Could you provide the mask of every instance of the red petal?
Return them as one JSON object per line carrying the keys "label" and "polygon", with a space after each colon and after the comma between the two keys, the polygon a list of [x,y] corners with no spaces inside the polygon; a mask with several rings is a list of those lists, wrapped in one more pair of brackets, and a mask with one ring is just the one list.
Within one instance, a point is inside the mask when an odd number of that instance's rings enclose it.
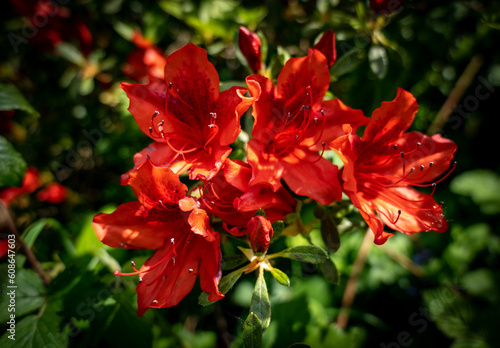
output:
{"label": "red petal", "polygon": [[232,144],[235,141],[241,130],[240,123],[240,118],[247,110],[253,102],[254,98],[246,97],[241,96],[246,93],[246,89],[242,89],[241,87],[233,87],[228,90],[221,92],[219,96],[215,110],[213,110],[217,113],[216,123],[219,128],[218,136],[219,140],[217,143],[224,146]]}
{"label": "red petal", "polygon": [[196,161],[190,161],[188,155],[187,161],[192,163],[192,165],[189,176],[191,180],[204,180],[206,181],[212,179],[218,172],[222,167],[223,163],[225,162],[232,150],[229,146],[220,146],[222,147],[209,148],[205,151],[201,150],[194,153],[190,156],[196,156]]}
{"label": "red petal", "polygon": [[[156,167],[149,161],[147,161],[137,169],[137,171],[130,173],[128,183],[134,191],[138,199],[147,209],[151,209],[159,205],[168,204],[173,204],[177,205],[178,201],[186,195],[187,187],[179,181],[179,177],[172,172],[170,168],[166,167]],[[161,200],[163,204],[159,203]]]}
{"label": "red petal", "polygon": [[[178,232],[175,237],[175,244],[167,243],[166,247],[156,251],[141,269],[141,276],[143,280],[137,287],[138,297],[138,312],[141,317],[149,307],[160,308],[176,306],[192,289],[196,280],[196,276],[200,274],[200,286],[202,290],[210,293],[209,299],[214,300],[224,297],[218,290],[217,285],[220,279],[220,244],[218,235],[214,235],[214,242],[209,242],[204,238],[183,230]],[[149,268],[159,262],[162,263],[154,268]],[[173,253],[174,248],[177,255]]]}
{"label": "red petal", "polygon": [[167,87],[168,97],[168,103],[167,108],[170,115],[188,127],[183,127],[184,134],[191,136],[189,129],[193,129],[197,133],[206,134],[205,128],[210,124],[211,118],[210,113],[215,111],[215,103],[219,96],[219,78],[214,66],[208,61],[206,51],[192,44],[188,44],[174,52],[168,57],[165,69],[165,82]]}
{"label": "red petal", "polygon": [[249,164],[238,160],[231,160],[227,159],[225,163],[224,170],[224,177],[227,182],[231,185],[235,187],[242,192],[246,192],[248,189],[248,184],[252,176],[252,170]]}
{"label": "red petal", "polygon": [[264,151],[264,145],[254,138],[248,142],[247,153],[247,162],[251,165],[253,173],[252,178],[249,184],[250,186],[257,185],[268,185],[272,187],[273,191],[277,191],[281,186],[280,182],[283,172],[284,167],[280,160],[272,154],[269,154]]}
{"label": "red petal", "polygon": [[[356,133],[357,128],[367,124],[370,119],[364,116],[362,110],[353,109],[347,106],[341,101],[337,99],[322,102],[314,107],[314,111],[317,116],[317,122],[310,125],[308,132],[309,137],[300,142],[301,145],[310,147],[310,150],[321,151],[322,149],[322,143],[328,144],[335,139],[345,134],[343,127],[344,124],[349,124],[353,133]],[[323,121],[323,116],[326,119]]]}
{"label": "red petal", "polygon": [[283,103],[275,100],[275,90],[271,81],[263,76],[257,75],[250,75],[246,80],[250,93],[254,99],[252,114],[255,120],[252,131],[252,136],[263,143],[267,144],[273,140],[275,134],[279,132],[283,128],[284,116],[282,115],[286,114]]}
{"label": "red petal", "polygon": [[[277,97],[286,101],[286,106],[287,110],[294,110],[298,109],[303,105],[313,105],[322,101],[329,87],[330,80],[328,67],[325,56],[317,50],[310,49],[307,57],[297,58],[290,58],[285,64],[278,77],[277,84]],[[305,88],[310,87],[310,89]]]}
{"label": "red petal", "polygon": [[[123,83],[119,86],[126,92],[130,102],[128,110],[131,112],[140,128],[145,134],[156,140],[150,133],[149,129],[152,125],[152,118],[156,110],[160,113],[158,117],[165,117],[165,109],[166,87],[164,81],[156,78],[150,78],[150,82],[146,85]],[[164,132],[168,133],[173,131],[172,127],[167,121],[163,126]]]}
{"label": "red petal", "polygon": [[168,166],[177,176],[182,174],[191,167],[184,161],[182,156],[172,150],[166,143],[155,142],[150,144],[150,145],[134,155],[134,167],[128,172],[122,175],[121,180],[121,185],[127,185],[130,178],[130,174],[134,172],[143,164],[147,161],[149,155],[149,161],[155,166]]}
{"label": "red petal", "polygon": [[114,247],[141,249],[156,249],[161,247],[171,230],[174,230],[185,223],[182,215],[178,212],[165,212],[161,218],[153,212],[147,211],[140,203],[135,201],[120,205],[113,213],[109,214],[102,213],[95,216],[93,220],[93,226],[98,239],[105,244]]}
{"label": "red petal", "polygon": [[342,196],[342,190],[338,178],[338,168],[329,161],[323,158],[318,159],[320,155],[315,152],[307,151],[297,148],[290,155],[283,159],[283,165],[285,169],[283,174],[283,178],[291,190],[296,194],[309,197],[317,201],[322,204],[327,205],[331,203],[335,200],[341,200]]}
{"label": "red petal", "polygon": [[370,121],[366,127],[362,139],[364,143],[369,143],[388,144],[396,142],[411,125],[418,108],[418,104],[412,94],[398,87],[397,95],[394,100],[389,102],[382,102],[381,107],[375,110],[372,114]]}

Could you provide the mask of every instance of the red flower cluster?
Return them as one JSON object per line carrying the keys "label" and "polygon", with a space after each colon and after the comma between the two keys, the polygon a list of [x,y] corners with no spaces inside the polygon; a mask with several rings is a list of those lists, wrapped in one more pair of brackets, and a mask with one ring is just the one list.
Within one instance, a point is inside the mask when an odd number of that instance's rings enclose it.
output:
{"label": "red flower cluster", "polygon": [[[28,167],[20,187],[11,187],[0,190],[0,202],[6,206],[10,206],[17,198],[24,195],[33,193],[42,186],[42,182],[39,171],[34,167]],[[39,191],[37,193],[37,199],[41,202],[56,203],[54,204],[63,203],[68,198],[69,192],[68,188],[58,183],[53,182],[48,184]]]}
{"label": "red flower cluster", "polygon": [[[246,89],[239,86],[220,92],[217,70],[207,59],[206,51],[190,43],[167,57],[163,76],[148,73],[149,81],[146,85],[125,83],[121,84],[130,99],[130,110],[140,127],[154,142],[134,157],[134,168],[122,176],[122,184],[132,186],[138,201],[122,204],[111,214],[99,214],[94,219],[95,233],[104,244],[114,247],[156,250],[141,268],[124,275],[139,275],[138,308],[140,316],[150,307],[158,308],[175,306],[192,288],[199,274],[201,289],[208,293],[211,301],[223,298],[218,288],[221,272],[220,234],[224,230],[233,236],[246,238],[255,253],[266,253],[273,234],[272,224],[296,210],[296,196],[305,196],[325,205],[341,199],[345,192],[373,230],[379,245],[391,235],[383,231],[383,223],[395,230],[408,233],[431,230],[444,231],[447,225],[440,208],[431,197],[415,190],[410,186],[427,186],[447,169],[456,147],[453,143],[438,136],[429,137],[416,132],[404,133],[413,120],[417,105],[411,94],[400,89],[394,102],[385,103],[368,119],[361,111],[350,108],[337,99],[323,100],[330,84],[329,68],[335,61],[335,35],[329,30],[305,57],[292,58],[285,64],[274,85],[270,79],[261,75],[250,75],[246,80],[250,97],[245,97]],[[240,118],[251,106],[254,122],[251,137],[247,145],[246,161],[231,159],[232,145],[240,133]],[[243,28],[240,32],[240,46],[252,69],[260,74],[260,41],[256,35]],[[345,164],[341,170],[322,155],[329,149],[335,150]],[[192,184],[190,190],[178,177],[186,172]],[[357,128],[367,125],[361,139],[354,134]],[[222,229],[216,232],[211,225],[220,221]]]}

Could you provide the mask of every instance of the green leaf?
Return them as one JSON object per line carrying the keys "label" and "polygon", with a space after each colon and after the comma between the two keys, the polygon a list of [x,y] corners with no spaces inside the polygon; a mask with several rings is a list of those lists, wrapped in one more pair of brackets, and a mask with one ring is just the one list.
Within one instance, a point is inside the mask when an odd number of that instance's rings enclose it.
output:
{"label": "green leaf", "polygon": [[[41,307],[45,300],[46,289],[41,279],[37,273],[31,270],[16,268],[16,278],[14,278],[15,283],[10,284],[7,275],[7,264],[5,264],[0,267],[1,277],[1,281],[4,285],[1,290],[2,292],[0,299],[0,322],[4,323],[8,320],[11,312],[8,312],[10,297],[6,295],[12,290],[15,292],[15,314],[17,318],[34,311]],[[17,286],[17,288],[8,288],[9,284],[11,286]]]}
{"label": "green leaf", "polygon": [[15,341],[7,337],[10,333],[8,330],[0,339],[0,346],[4,348],[16,348],[20,347],[27,348],[50,347],[55,348],[60,348],[67,347],[68,336],[66,333],[60,332],[59,326],[61,319],[54,311],[45,310],[42,316],[29,315],[18,322],[16,322],[15,331]]}
{"label": "green leaf", "polygon": [[29,225],[25,230],[22,235],[22,237],[27,246],[31,248],[34,244],[39,235],[47,223],[46,219],[41,219]]}
{"label": "green leaf", "polygon": [[386,76],[388,69],[388,63],[389,63],[387,54],[386,50],[383,46],[379,45],[372,45],[369,50],[368,55],[369,65],[372,72],[376,75],[379,80],[384,78]]}
{"label": "green leaf", "polygon": [[273,277],[282,285],[286,286],[290,286],[290,280],[288,276],[283,272],[279,269],[275,268],[272,268],[269,270]]}
{"label": "green leaf", "polygon": [[277,257],[284,257],[303,262],[316,263],[321,263],[327,260],[328,256],[327,252],[323,249],[317,246],[313,245],[302,245],[283,250],[277,254],[270,255],[268,258]]}
{"label": "green leaf", "polygon": [[245,348],[258,348],[262,347],[262,334],[263,330],[259,318],[254,313],[250,313],[246,319],[243,326],[243,339]]}
{"label": "green leaf", "polygon": [[65,59],[70,62],[76,65],[81,67],[85,66],[86,62],[86,60],[82,53],[73,45],[68,43],[62,42],[57,45],[56,49],[59,54]]}
{"label": "green leaf", "polygon": [[483,169],[477,169],[475,170],[465,172],[455,177],[450,185],[450,189],[453,193],[468,196],[478,205],[484,214],[498,214],[500,211],[500,176],[496,173],[492,171]]}
{"label": "green leaf", "polygon": [[222,259],[221,266],[221,270],[230,270],[236,268],[249,260],[243,255],[224,255]]}
{"label": "green leaf", "polygon": [[271,304],[269,298],[267,287],[264,276],[263,268],[261,267],[259,270],[259,276],[257,279],[254,290],[252,295],[250,307],[251,312],[258,316],[262,326],[262,329],[265,330],[269,326],[271,318]]}
{"label": "green leaf", "polygon": [[[242,268],[232,272],[223,277],[220,281],[218,286],[219,290],[222,294],[226,294],[234,285],[241,276],[245,269],[246,268]],[[199,304],[203,306],[210,305],[216,301],[212,302],[208,300],[209,294],[205,292],[202,292],[199,297]]]}
{"label": "green leaf", "polygon": [[15,86],[11,85],[4,84],[0,84],[0,111],[21,110],[38,117],[39,113],[31,106],[25,98]]}
{"label": "green leaf", "polygon": [[284,222],[280,220],[272,223],[273,231],[273,235],[271,240],[270,243],[272,243],[277,240],[282,233],[284,229]]}
{"label": "green leaf", "polygon": [[[332,81],[336,81],[342,76],[354,70],[365,58],[365,52],[359,48],[353,47],[338,59],[332,67],[330,71],[330,76],[331,74]],[[342,44],[339,45],[342,47]]]}
{"label": "green leaf", "polygon": [[332,252],[336,252],[339,248],[341,243],[340,241],[340,237],[338,229],[333,217],[331,214],[326,214],[325,218],[321,222],[321,232],[323,240],[328,250]]}
{"label": "green leaf", "polygon": [[339,273],[337,268],[333,261],[331,259],[319,264],[320,271],[322,272],[325,279],[331,283],[336,284],[340,283],[339,282]]}
{"label": "green leaf", "polygon": [[23,178],[26,171],[27,165],[23,158],[4,137],[0,136],[0,187],[5,187],[20,186]]}

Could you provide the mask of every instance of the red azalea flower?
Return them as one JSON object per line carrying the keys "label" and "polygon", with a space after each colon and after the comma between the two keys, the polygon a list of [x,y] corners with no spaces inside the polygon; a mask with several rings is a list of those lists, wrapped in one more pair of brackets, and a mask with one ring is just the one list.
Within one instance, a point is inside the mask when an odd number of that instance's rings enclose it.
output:
{"label": "red azalea flower", "polygon": [[324,55],[315,49],[311,49],[306,57],[292,58],[286,63],[278,77],[276,89],[270,80],[262,76],[253,75],[246,78],[249,90],[255,99],[252,114],[255,119],[252,134],[253,138],[248,142],[248,161],[252,167],[253,173],[250,185],[270,184],[275,192],[281,185],[279,180],[283,179],[292,191],[299,195],[307,196],[316,200],[322,204],[330,204],[333,200],[341,200],[341,187],[336,179],[338,168],[329,161],[323,158],[319,151],[324,151],[327,143],[344,134],[341,125],[349,122],[354,128],[367,122],[361,111],[346,107],[339,99],[322,101],[329,87],[329,69]]}
{"label": "red azalea flower", "polygon": [[199,204],[194,198],[186,196],[187,188],[168,167],[155,167],[149,160],[130,175],[128,181],[139,200],[123,204],[110,214],[99,214],[94,217],[93,224],[97,237],[104,243],[112,247],[143,249],[152,249],[156,250],[149,260],[138,270],[134,268],[136,272],[128,274],[114,272],[119,275],[139,275],[140,282],[137,287],[138,297],[138,312],[141,317],[148,308],[161,308],[175,306],[192,290],[198,274],[200,278],[200,288],[210,294],[209,301],[216,301],[224,296],[217,290],[221,274],[220,266],[221,258],[219,235],[211,229],[208,214],[199,208]]}
{"label": "red azalea flower", "polygon": [[394,12],[398,10],[403,4],[404,0],[370,0],[370,7],[373,12],[377,14],[389,14]]}
{"label": "red azalea flower", "polygon": [[136,81],[145,81],[150,76],[159,79],[163,79],[164,75],[164,70],[167,58],[162,50],[154,45],[150,40],[144,38],[139,31],[135,31],[132,40],[137,47],[137,49],[130,54],[122,70],[126,76]]}
{"label": "red azalea flower", "polygon": [[[376,109],[364,131],[363,137],[359,138],[348,126],[345,127],[346,135],[333,141],[330,145],[341,157],[345,165],[342,172],[343,190],[350,198],[374,233],[376,244],[383,244],[392,234],[384,232],[384,224],[395,230],[408,234],[430,230],[445,232],[448,226],[441,207],[432,197],[437,183],[444,179],[448,174],[436,181],[449,167],[457,146],[453,142],[438,135],[429,137],[419,132],[405,132],[412,123],[418,106],[414,97],[409,92],[399,89],[396,98],[390,102],[384,102],[380,108]],[[411,187],[432,187],[432,192],[429,196]]]}
{"label": "red azalea flower", "polygon": [[31,42],[47,50],[53,50],[60,42],[67,41],[74,39],[79,42],[82,53],[87,56],[93,51],[93,40],[89,29],[82,19],[72,15],[71,11],[66,7],[60,5],[53,1],[47,0],[10,0],[16,12],[25,17],[31,25],[30,32],[34,34],[30,39]]}
{"label": "red azalea flower", "polygon": [[208,213],[218,217],[223,220],[225,226],[230,225],[235,227],[226,230],[234,235],[240,236],[246,234],[246,227],[249,221],[254,217],[256,212],[260,209],[264,210],[268,219],[272,222],[284,219],[284,216],[295,211],[296,202],[289,192],[282,188],[275,192],[267,185],[257,185],[250,188],[248,184],[252,176],[252,169],[248,164],[241,161],[228,159],[225,163],[224,170],[219,172],[213,179],[205,183],[202,194],[200,199],[202,206]]}
{"label": "red azalea flower", "polygon": [[256,74],[260,74],[262,65],[261,60],[261,41],[258,35],[252,32],[243,26],[242,25],[239,29],[238,44],[239,48],[246,59],[251,70]]}
{"label": "red azalea flower", "polygon": [[252,103],[252,98],[241,97],[247,91],[238,87],[234,87],[219,93],[219,77],[213,65],[208,62],[206,51],[192,44],[188,44],[168,57],[163,80],[151,78],[149,84],[141,85],[125,83],[120,84],[130,99],[129,111],[133,114],[141,130],[157,142],[153,146],[156,150],[149,153],[154,163],[161,163],[166,165],[179,164],[179,173],[190,167],[190,179],[210,179],[216,174],[231,151],[230,145],[237,137],[240,131],[240,117]]}
{"label": "red azalea flower", "polygon": [[0,200],[5,206],[9,206],[16,198],[24,194],[28,194],[32,193],[41,186],[41,181],[39,176],[39,172],[36,168],[32,167],[28,167],[28,168],[23,179],[22,187],[12,187],[4,189],[0,191]]}
{"label": "red azalea flower", "polygon": [[58,183],[50,183],[43,189],[37,193],[37,197],[39,201],[53,203],[57,204],[62,203],[67,200],[68,194],[68,189],[64,186]]}
{"label": "red azalea flower", "polygon": [[325,57],[330,68],[333,65],[336,59],[335,37],[335,33],[331,30],[327,30],[322,36],[318,42],[313,48],[321,52]]}

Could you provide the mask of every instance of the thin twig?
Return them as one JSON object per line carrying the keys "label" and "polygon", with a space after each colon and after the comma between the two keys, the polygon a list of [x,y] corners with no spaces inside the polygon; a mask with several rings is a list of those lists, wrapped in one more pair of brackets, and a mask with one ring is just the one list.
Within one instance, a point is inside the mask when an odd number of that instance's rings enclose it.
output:
{"label": "thin twig", "polygon": [[356,293],[358,281],[367,259],[369,252],[373,245],[373,234],[370,228],[368,228],[361,245],[355,260],[343,294],[342,302],[340,312],[336,323],[337,327],[344,329],[346,328],[349,320],[350,309],[353,303]]}
{"label": "thin twig", "polygon": [[425,276],[425,272],[423,268],[408,257],[392,248],[386,244],[379,247],[384,252],[391,258],[404,268],[410,272],[417,277],[421,278]]}
{"label": "thin twig", "polygon": [[427,135],[432,135],[438,133],[444,126],[459,102],[481,67],[483,63],[483,58],[479,55],[474,55],[471,60],[458,80],[452,90],[430,127],[428,128]]}
{"label": "thin twig", "polygon": [[39,262],[36,257],[31,250],[29,246],[25,243],[17,229],[14,223],[9,210],[0,200],[0,208],[3,212],[5,216],[7,224],[8,229],[16,236],[16,243],[20,245],[21,248],[24,252],[28,261],[41,278],[45,286],[48,286],[50,282],[50,278],[47,275],[43,270]]}

